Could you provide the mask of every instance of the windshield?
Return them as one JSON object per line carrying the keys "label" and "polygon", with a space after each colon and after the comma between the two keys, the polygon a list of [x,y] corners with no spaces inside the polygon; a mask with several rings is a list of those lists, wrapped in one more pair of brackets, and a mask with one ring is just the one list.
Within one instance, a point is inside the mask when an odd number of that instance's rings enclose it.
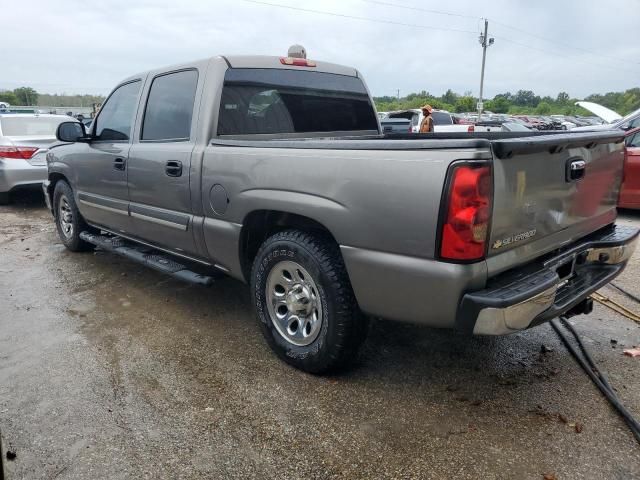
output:
{"label": "windshield", "polygon": [[279,69],[230,69],[226,72],[219,114],[218,135],[310,133],[317,132],[378,131],[378,121],[367,91],[361,79],[356,77],[317,72]]}
{"label": "windshield", "polygon": [[30,117],[7,116],[0,118],[0,127],[3,136],[19,137],[20,136],[36,136],[55,137],[57,126],[64,121],[74,121],[69,117],[60,115],[59,117],[40,117],[36,116]]}

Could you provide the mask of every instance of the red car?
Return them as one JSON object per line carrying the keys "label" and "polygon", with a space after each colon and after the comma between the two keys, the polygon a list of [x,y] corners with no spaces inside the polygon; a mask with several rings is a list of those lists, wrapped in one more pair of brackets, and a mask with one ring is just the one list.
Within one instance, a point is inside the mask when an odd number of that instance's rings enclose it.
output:
{"label": "red car", "polygon": [[636,128],[628,131],[625,135],[624,179],[620,191],[618,202],[618,207],[625,208],[640,209],[640,128]]}

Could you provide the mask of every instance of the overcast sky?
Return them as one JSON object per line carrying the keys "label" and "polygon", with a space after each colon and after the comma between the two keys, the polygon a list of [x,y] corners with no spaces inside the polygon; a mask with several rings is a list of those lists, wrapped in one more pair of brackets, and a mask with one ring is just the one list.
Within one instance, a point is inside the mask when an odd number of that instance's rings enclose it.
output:
{"label": "overcast sky", "polygon": [[[478,95],[482,51],[478,41],[483,16],[489,19],[489,35],[495,37],[495,44],[488,49],[485,82],[485,98],[502,92],[528,88],[541,95],[554,95],[563,90],[576,97],[640,86],[640,0],[568,1],[459,0],[453,3],[418,0],[264,0],[266,4],[241,0],[27,0],[6,2],[2,9],[2,37],[0,89],[27,85],[46,93],[108,93],[119,79],[150,68],[221,54],[254,54],[283,55],[293,42],[306,46],[310,58],[355,66],[363,73],[374,96],[393,95],[425,90],[440,96],[448,87],[459,93],[470,91]],[[430,9],[451,14],[447,15],[424,11]]]}

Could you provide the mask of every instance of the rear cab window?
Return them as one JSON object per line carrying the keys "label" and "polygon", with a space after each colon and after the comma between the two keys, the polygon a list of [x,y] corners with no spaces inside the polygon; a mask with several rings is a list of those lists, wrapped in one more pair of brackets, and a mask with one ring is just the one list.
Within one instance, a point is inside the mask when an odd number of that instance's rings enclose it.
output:
{"label": "rear cab window", "polygon": [[153,79],[144,113],[141,137],[141,141],[188,141],[190,136],[194,104],[198,79],[198,70],[187,70],[160,75]]}
{"label": "rear cab window", "polygon": [[282,69],[228,69],[225,75],[219,114],[217,135],[294,134],[332,132],[378,131],[378,122],[374,108],[362,80],[356,77],[328,73]]}

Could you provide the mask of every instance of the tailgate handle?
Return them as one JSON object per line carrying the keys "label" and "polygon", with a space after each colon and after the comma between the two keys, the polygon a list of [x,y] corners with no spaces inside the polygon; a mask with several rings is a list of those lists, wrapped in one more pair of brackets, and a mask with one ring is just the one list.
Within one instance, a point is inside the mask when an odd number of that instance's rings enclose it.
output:
{"label": "tailgate handle", "polygon": [[566,176],[566,182],[573,182],[581,179],[585,176],[586,162],[582,159],[571,158],[567,161]]}

